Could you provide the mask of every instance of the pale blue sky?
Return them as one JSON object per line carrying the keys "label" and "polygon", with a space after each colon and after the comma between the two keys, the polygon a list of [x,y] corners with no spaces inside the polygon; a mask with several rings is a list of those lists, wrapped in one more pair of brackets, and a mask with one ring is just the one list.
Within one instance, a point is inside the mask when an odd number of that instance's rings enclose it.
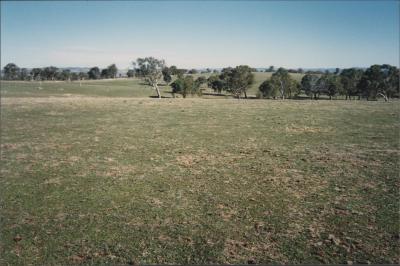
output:
{"label": "pale blue sky", "polygon": [[53,65],[60,67],[73,66],[96,66],[103,67],[115,62],[119,68],[126,68],[138,57],[153,56],[165,59],[168,65],[188,68],[195,67],[221,67],[247,64],[255,67],[282,66],[290,68],[337,67],[367,66],[377,63],[386,63],[399,66],[399,1],[389,1],[229,1],[185,2],[181,1],[85,2],[5,2],[1,1],[1,66],[13,61],[21,67],[35,67]]}

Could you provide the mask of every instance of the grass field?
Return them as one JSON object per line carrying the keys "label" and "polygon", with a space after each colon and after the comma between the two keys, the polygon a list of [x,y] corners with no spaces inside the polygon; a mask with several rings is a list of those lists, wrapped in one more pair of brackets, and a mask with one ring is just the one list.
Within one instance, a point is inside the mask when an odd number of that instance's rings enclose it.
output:
{"label": "grass field", "polygon": [[[147,97],[156,96],[155,91],[141,80],[136,78],[134,79],[102,80],[94,80],[84,81],[80,84],[78,81],[70,82],[65,82],[61,81],[57,82],[50,81],[50,82],[45,81],[40,83],[36,81],[28,82],[1,81],[1,97],[42,97],[69,96],[73,95],[78,96],[90,96],[97,97],[101,96],[106,97]],[[271,77],[271,73],[259,73],[254,73],[255,78],[254,83],[248,90],[248,95],[253,97],[257,94],[259,85],[264,81]],[[163,97],[172,97],[172,87],[162,84],[160,87],[161,93]],[[212,91],[206,88],[204,98],[222,98],[213,95],[209,95]],[[295,79],[300,80],[302,76],[301,74],[291,74]],[[201,76],[209,77],[211,74],[194,74],[194,78]],[[221,97],[224,98],[233,98],[229,95]],[[207,85],[203,85],[204,89]]]}
{"label": "grass field", "polygon": [[82,83],[43,83],[40,90],[31,83],[1,82],[1,96],[0,265],[33,265],[121,263],[221,263],[399,263],[399,102],[335,101],[294,101],[211,99],[150,99],[152,91],[135,80]]}

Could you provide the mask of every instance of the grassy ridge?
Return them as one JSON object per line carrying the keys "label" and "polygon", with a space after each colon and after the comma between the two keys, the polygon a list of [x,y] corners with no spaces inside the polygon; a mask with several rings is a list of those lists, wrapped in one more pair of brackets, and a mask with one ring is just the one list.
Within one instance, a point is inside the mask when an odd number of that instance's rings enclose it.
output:
{"label": "grassy ridge", "polygon": [[[133,263],[339,263],[353,262],[395,263],[398,258],[399,129],[398,102],[303,101],[170,99],[157,100],[149,99],[88,97],[23,98],[4,97],[1,106],[1,139],[0,218],[0,264],[10,264]],[[109,96],[105,90],[110,83],[95,82],[80,94]],[[120,81],[113,88],[113,96],[118,96],[114,89],[121,85],[120,94],[145,95],[140,91],[128,90],[130,80],[123,86]],[[21,91],[4,93],[2,88],[2,95],[22,96],[29,88],[15,88]],[[50,85],[42,90],[42,96],[58,95]],[[72,94],[74,89],[65,87],[65,91]]]}

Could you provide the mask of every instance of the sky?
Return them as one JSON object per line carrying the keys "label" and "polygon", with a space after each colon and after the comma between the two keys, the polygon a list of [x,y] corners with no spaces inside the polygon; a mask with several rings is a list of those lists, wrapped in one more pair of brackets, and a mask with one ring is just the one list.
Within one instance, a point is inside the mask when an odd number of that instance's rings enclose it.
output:
{"label": "sky", "polygon": [[208,67],[215,68],[245,64],[255,67],[281,66],[286,68],[367,67],[373,64],[389,64],[399,66],[399,1],[204,1],[57,1],[7,2],[1,1],[1,67],[12,61],[20,67],[41,67],[53,65],[59,67],[105,67],[115,62],[118,68],[128,68],[136,58],[150,56],[165,59],[167,65],[174,65],[184,68],[199,68]]}

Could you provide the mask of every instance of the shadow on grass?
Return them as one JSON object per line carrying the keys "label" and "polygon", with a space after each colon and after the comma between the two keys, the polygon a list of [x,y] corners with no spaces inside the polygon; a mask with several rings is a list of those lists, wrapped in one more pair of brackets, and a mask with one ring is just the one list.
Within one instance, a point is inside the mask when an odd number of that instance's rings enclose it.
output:
{"label": "shadow on grass", "polygon": [[[172,97],[165,96],[161,96],[161,98],[168,98],[169,99],[174,97],[170,96]],[[151,98],[160,98],[157,96],[148,96]]]}

